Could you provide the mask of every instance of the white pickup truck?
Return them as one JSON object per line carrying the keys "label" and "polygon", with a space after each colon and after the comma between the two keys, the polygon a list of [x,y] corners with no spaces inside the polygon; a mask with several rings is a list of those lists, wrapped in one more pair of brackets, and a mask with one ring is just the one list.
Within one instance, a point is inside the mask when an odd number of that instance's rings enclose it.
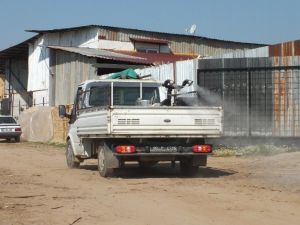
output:
{"label": "white pickup truck", "polygon": [[98,158],[98,167],[100,175],[104,177],[111,176],[116,168],[122,168],[127,161],[137,161],[141,167],[150,167],[160,161],[171,161],[173,165],[179,160],[182,173],[187,176],[194,175],[198,170],[199,166],[206,166],[208,154],[212,153],[212,146],[205,143],[205,138],[216,138],[222,135],[222,123],[223,113],[222,108],[210,106],[191,106],[183,101],[178,101],[180,97],[175,92],[191,82],[185,82],[182,86],[176,85],[170,80],[161,83],[149,80],[138,80],[117,79],[113,80],[89,80],[79,85],[72,113],[67,115],[65,105],[59,105],[59,116],[71,118],[67,140],[66,158],[68,167],[73,168],[79,167],[81,162],[87,159]]}

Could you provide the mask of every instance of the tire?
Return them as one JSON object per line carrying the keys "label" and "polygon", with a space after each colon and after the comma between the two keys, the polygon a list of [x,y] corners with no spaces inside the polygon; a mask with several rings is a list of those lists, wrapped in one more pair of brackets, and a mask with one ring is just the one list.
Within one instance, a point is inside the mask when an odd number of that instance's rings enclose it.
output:
{"label": "tire", "polygon": [[105,144],[100,146],[99,145],[98,152],[98,168],[99,174],[103,177],[109,177],[113,175],[114,169],[112,168],[108,168],[108,160],[107,156],[106,151],[110,151],[106,145]]}
{"label": "tire", "polygon": [[9,142],[12,140],[10,138],[6,138],[6,141]]}
{"label": "tire", "polygon": [[15,142],[20,142],[20,136],[16,136],[18,137],[15,137]]}
{"label": "tire", "polygon": [[75,157],[73,150],[72,145],[70,141],[67,142],[66,153],[66,161],[68,168],[72,168],[71,169],[75,168],[79,168],[80,164]]}
{"label": "tire", "polygon": [[151,167],[157,164],[159,162],[157,161],[139,161],[139,164],[140,168],[146,169]]}
{"label": "tire", "polygon": [[188,177],[192,177],[196,175],[199,169],[199,166],[195,166],[192,164],[192,160],[183,160],[185,161],[180,161],[180,168],[182,175]]}

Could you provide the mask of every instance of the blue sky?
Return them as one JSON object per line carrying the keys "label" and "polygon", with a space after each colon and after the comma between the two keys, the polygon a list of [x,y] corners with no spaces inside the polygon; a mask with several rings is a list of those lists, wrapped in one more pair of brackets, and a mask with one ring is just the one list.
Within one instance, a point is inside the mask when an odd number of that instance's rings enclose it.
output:
{"label": "blue sky", "polygon": [[83,25],[94,24],[116,26],[175,33],[185,33],[185,29],[193,24],[197,25],[196,35],[227,40],[261,43],[277,43],[291,40],[300,39],[300,31],[299,27],[300,17],[300,0],[294,0],[205,0],[152,0],[148,1],[136,0],[58,0],[45,1],[37,0],[0,0],[0,7],[1,11],[0,18],[0,26],[1,30],[0,43],[0,49],[4,49],[8,47],[23,41],[34,34],[23,31],[27,29],[47,29],[69,27]]}

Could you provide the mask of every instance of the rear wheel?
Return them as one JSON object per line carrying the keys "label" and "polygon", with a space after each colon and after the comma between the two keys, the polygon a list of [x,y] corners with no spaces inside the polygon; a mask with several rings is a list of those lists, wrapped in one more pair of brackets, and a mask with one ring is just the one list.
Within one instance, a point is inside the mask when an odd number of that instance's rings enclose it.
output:
{"label": "rear wheel", "polygon": [[15,137],[15,142],[20,142],[20,136],[16,136],[18,137]]}
{"label": "rear wheel", "polygon": [[199,166],[197,166],[193,165],[192,160],[182,160],[184,161],[180,161],[180,169],[183,176],[190,176],[188,177],[194,176],[196,175],[199,169]]}
{"label": "rear wheel", "polygon": [[99,145],[98,152],[98,168],[99,172],[102,177],[108,177],[113,175],[114,169],[112,168],[108,168],[108,158],[106,152],[106,151],[110,151],[106,145],[105,144],[100,146]]}
{"label": "rear wheel", "polygon": [[76,158],[73,151],[72,145],[70,141],[68,141],[66,149],[66,161],[68,168],[78,168],[80,165],[80,163]]}

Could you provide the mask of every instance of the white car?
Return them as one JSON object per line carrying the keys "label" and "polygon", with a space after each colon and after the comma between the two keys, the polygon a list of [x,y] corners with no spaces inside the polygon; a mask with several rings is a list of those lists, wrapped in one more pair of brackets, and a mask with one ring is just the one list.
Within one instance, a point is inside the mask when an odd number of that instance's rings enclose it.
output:
{"label": "white car", "polygon": [[22,132],[20,125],[17,123],[15,119],[11,116],[0,115],[0,137],[1,139],[5,139],[8,141],[10,141],[13,137],[17,143],[18,142],[20,141],[20,136]]}

